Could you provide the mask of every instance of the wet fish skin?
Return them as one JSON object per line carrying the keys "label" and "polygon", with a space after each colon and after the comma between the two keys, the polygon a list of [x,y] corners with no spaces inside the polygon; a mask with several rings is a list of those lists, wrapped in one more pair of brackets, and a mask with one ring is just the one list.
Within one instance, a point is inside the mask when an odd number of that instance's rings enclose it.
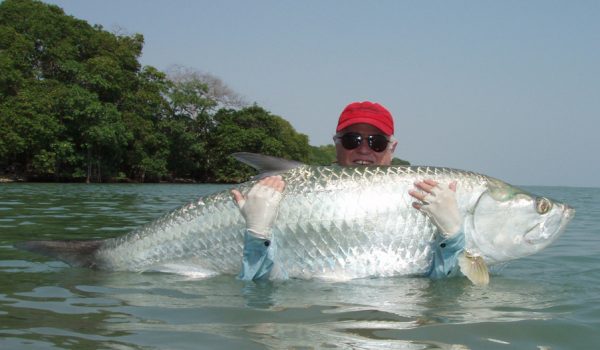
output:
{"label": "wet fish skin", "polygon": [[[536,212],[537,197],[491,177],[466,171],[436,167],[401,166],[379,167],[296,166],[282,174],[286,184],[273,233],[274,246],[277,250],[273,277],[343,279],[384,276],[419,275],[427,272],[432,262],[432,243],[438,230],[426,216],[411,205],[414,199],[407,194],[417,180],[432,179],[442,184],[457,181],[457,201],[465,222],[465,238],[467,250],[491,265],[535,253],[550,244],[563,232],[574,211],[566,205],[546,199],[552,209],[543,215]],[[83,265],[108,270],[131,271],[166,271],[182,273],[196,272],[200,275],[221,274],[238,274],[241,263],[245,223],[228,189],[198,199],[128,234],[103,241],[92,257],[62,254],[60,258],[74,265]],[[245,194],[256,181],[251,181],[235,187]],[[38,245],[36,251],[56,256],[59,249],[44,252]],[[494,229],[502,220],[502,233]],[[541,232],[532,234],[532,228]],[[537,239],[524,239],[528,235]]]}
{"label": "wet fish skin", "polygon": [[[343,279],[375,276],[416,275],[428,272],[432,259],[431,245],[437,230],[428,218],[410,205],[415,200],[407,194],[417,180],[432,179],[441,183],[457,182],[457,200],[465,221],[467,247],[472,253],[482,255],[491,265],[534,253],[552,242],[564,228],[571,209],[559,203],[553,203],[553,208],[561,219],[554,232],[539,246],[524,246],[518,256],[499,258],[493,254],[496,249],[511,249],[511,245],[481,249],[482,243],[472,238],[475,236],[486,244],[485,238],[488,233],[477,233],[474,223],[474,214],[483,209],[476,207],[483,195],[495,190],[496,198],[507,196],[501,204],[510,206],[510,200],[516,195],[520,206],[524,200],[535,201],[535,197],[500,181],[480,174],[444,168],[428,167],[321,167],[301,166],[283,173],[286,186],[273,234],[277,249],[274,274],[298,278],[312,278]],[[107,241],[96,254],[97,267],[113,270],[160,270],[169,265],[187,266],[217,273],[235,274],[239,271],[244,229],[244,222],[228,190],[199,199],[128,235]],[[525,233],[515,231],[512,236],[504,233],[500,236],[509,242]],[[245,194],[254,181],[238,187]],[[533,205],[524,213],[530,216]],[[498,243],[498,235],[494,233],[493,237]]]}

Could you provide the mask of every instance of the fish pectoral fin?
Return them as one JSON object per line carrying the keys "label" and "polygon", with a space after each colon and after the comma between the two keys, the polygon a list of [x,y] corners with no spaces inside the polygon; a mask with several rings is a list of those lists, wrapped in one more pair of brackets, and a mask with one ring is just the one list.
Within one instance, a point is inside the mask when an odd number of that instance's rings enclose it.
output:
{"label": "fish pectoral fin", "polygon": [[481,256],[473,255],[465,251],[458,258],[458,262],[461,272],[474,284],[479,286],[483,286],[489,284],[489,273],[488,268],[485,262]]}

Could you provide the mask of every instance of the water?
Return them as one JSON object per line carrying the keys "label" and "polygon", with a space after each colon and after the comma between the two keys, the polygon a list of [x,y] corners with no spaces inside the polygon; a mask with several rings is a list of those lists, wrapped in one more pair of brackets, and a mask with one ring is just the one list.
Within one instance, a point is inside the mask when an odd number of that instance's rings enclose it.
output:
{"label": "water", "polygon": [[595,349],[600,340],[600,248],[598,233],[600,225],[600,188],[530,187],[530,191],[565,201],[578,209],[575,218],[559,240],[539,254],[513,262],[494,274],[488,287],[475,287],[464,278],[436,281],[420,278],[364,279],[341,283],[293,280],[275,283],[245,283],[228,276],[199,280],[176,275],[156,273],[115,273],[68,267],[63,263],[14,249],[12,243],[34,239],[84,239],[113,237],[126,232],[198,196],[223,188],[215,185],[94,185],[72,184],[0,184],[0,349],[9,349],[425,349]]}

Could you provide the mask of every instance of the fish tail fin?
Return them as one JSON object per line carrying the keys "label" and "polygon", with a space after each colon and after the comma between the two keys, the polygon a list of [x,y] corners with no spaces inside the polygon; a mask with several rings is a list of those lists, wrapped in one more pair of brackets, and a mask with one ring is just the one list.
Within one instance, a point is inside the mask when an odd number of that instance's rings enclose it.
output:
{"label": "fish tail fin", "polygon": [[104,240],[59,240],[45,241],[28,241],[15,244],[16,248],[28,251],[63,261],[72,266],[89,267],[93,268],[97,265],[95,257],[97,251],[103,244]]}

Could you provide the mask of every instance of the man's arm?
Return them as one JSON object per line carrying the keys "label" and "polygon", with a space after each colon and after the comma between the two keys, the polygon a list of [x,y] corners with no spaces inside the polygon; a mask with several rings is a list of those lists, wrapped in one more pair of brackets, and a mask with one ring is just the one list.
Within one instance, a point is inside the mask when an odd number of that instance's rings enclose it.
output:
{"label": "man's arm", "polygon": [[276,249],[272,235],[271,228],[277,215],[279,204],[285,184],[280,176],[271,176],[263,179],[253,186],[245,198],[238,190],[232,190],[233,197],[246,221],[246,231],[244,237],[244,247],[242,261],[242,269],[238,277],[243,280],[256,280],[268,277],[273,267],[274,256]]}
{"label": "man's arm", "polygon": [[433,262],[430,270],[427,274],[428,277],[437,278],[442,278],[456,275],[459,270],[458,257],[463,252],[465,244],[464,238],[463,219],[458,208],[455,194],[456,190],[456,182],[452,182],[447,186],[438,184],[435,180],[426,180],[414,184],[419,191],[413,190],[408,193],[421,202],[414,202],[413,207],[425,213],[439,229],[440,234],[435,240],[433,248],[434,253]]}

